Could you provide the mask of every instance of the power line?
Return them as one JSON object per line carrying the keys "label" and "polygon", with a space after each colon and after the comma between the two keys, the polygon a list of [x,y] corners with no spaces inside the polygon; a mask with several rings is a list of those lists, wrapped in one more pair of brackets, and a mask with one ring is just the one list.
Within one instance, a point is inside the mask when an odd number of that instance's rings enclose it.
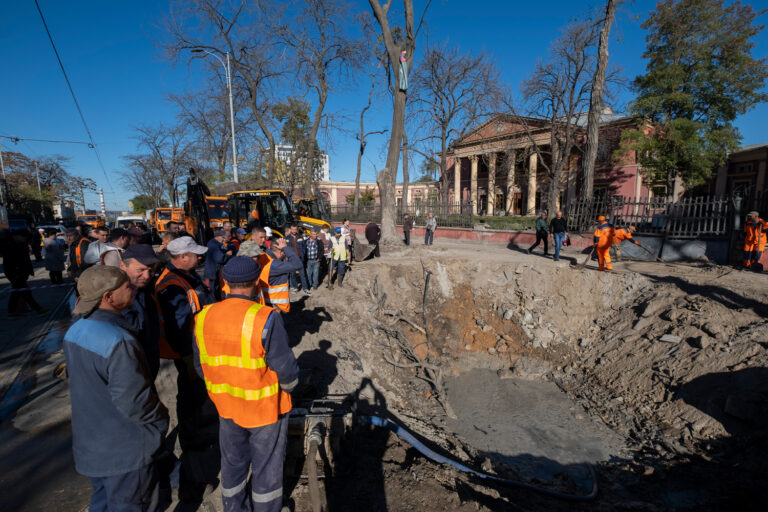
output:
{"label": "power line", "polygon": [[15,143],[22,141],[34,142],[53,143],[58,143],[75,144],[86,145],[93,149],[95,146],[90,142],[82,141],[60,140],[39,139],[27,138],[15,137],[17,136],[0,135],[0,138],[4,138],[9,140]]}
{"label": "power line", "polygon": [[55,44],[41,9],[39,5],[38,0],[34,0],[37,9],[60,67],[82,122],[88,136],[90,142],[90,146],[94,151],[99,165],[103,173],[109,187],[113,191],[111,184],[105,169],[99,152],[94,141],[91,133],[77,99]]}

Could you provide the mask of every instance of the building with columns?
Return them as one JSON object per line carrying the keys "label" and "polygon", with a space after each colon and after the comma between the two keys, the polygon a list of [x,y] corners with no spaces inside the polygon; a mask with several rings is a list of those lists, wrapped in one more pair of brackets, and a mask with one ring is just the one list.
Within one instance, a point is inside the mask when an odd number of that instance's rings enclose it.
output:
{"label": "building with columns", "polygon": [[[323,181],[316,184],[319,191],[331,206],[342,206],[350,204],[347,200],[347,196],[353,195],[355,190],[355,183],[342,181]],[[438,201],[438,187],[436,182],[415,182],[409,184],[407,193],[406,204],[415,204]],[[379,203],[378,187],[376,183],[366,182],[360,182],[360,189],[361,194],[367,189],[373,190],[375,195],[375,204]],[[403,202],[403,183],[397,183],[395,192],[396,196],[396,202],[398,206]]]}
{"label": "building with columns", "polygon": [[[562,173],[559,198],[556,205],[546,205],[551,180],[546,170],[548,160],[540,162],[540,158],[549,159],[548,153],[551,142],[551,131],[547,120],[498,114],[478,126],[463,137],[452,142],[446,163],[449,200],[454,204],[471,204],[474,215],[535,215],[542,207],[552,211],[563,208],[579,197],[582,179],[582,153],[586,128],[586,114],[577,120],[579,141]],[[600,136],[594,186],[596,195],[604,194],[626,196],[638,199],[667,192],[644,182],[634,152],[628,152],[618,162],[614,161],[614,151],[618,149],[622,131],[636,127],[636,121],[628,116],[615,115],[607,108],[601,116]],[[535,152],[533,140],[539,148],[539,153]]]}

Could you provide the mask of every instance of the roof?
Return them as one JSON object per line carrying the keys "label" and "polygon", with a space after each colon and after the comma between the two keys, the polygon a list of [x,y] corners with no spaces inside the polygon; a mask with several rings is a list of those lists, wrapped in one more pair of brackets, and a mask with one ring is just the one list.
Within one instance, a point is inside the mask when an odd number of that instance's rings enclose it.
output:
{"label": "roof", "polygon": [[729,154],[735,154],[757,150],[762,149],[768,149],[768,142],[764,143],[742,146],[737,150]]}

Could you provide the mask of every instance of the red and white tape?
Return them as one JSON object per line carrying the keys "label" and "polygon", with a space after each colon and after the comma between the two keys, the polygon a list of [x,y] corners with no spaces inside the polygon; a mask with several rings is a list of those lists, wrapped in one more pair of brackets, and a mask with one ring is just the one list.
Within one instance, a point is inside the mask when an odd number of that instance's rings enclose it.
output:
{"label": "red and white tape", "polygon": [[50,288],[63,287],[73,287],[75,283],[65,283],[61,284],[54,284],[37,286],[33,287],[19,288],[7,288],[0,291],[0,293],[16,292],[23,291],[29,291],[33,290]]}

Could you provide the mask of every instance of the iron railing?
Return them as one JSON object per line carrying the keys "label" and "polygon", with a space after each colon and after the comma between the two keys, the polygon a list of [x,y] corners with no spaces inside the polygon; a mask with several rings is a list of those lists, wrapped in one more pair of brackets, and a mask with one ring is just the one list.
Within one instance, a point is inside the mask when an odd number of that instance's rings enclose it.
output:
{"label": "iron railing", "polygon": [[[473,215],[471,202],[454,203],[428,202],[421,202],[397,206],[397,224],[402,225],[403,214],[407,213],[411,216],[417,226],[423,226],[430,212],[436,219],[439,227],[474,228],[475,219]],[[336,205],[330,206],[330,216],[333,223],[341,223],[345,218],[354,223],[365,223],[369,221],[381,223],[381,207],[378,203],[370,205],[359,205],[359,210],[356,214],[352,205]]]}

